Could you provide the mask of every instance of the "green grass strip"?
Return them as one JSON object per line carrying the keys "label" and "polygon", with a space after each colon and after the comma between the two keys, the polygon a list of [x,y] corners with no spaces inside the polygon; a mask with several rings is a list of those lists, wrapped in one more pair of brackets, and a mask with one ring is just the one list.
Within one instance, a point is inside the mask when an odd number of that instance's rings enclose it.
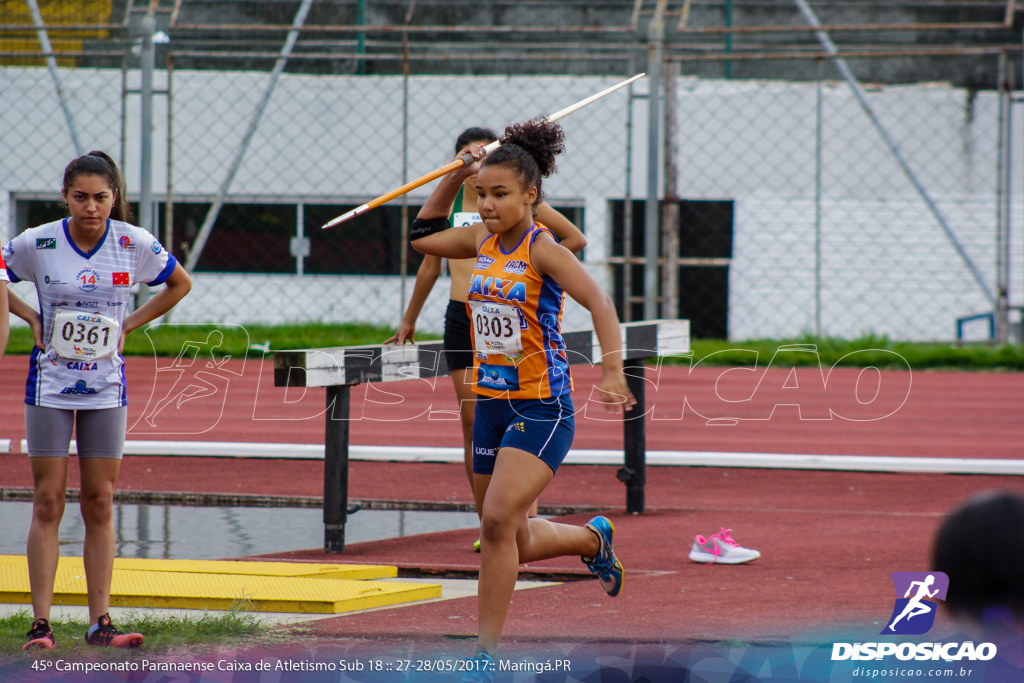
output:
{"label": "green grass strip", "polygon": [[[766,366],[783,345],[814,345],[818,353],[786,353],[785,367],[804,365],[820,365],[827,368],[835,365],[861,367],[873,366],[883,369],[936,369],[959,370],[1014,371],[1024,370],[1024,345],[955,344],[944,342],[905,342],[893,341],[883,336],[866,336],[851,340],[806,336],[797,338],[777,340],[765,339],[738,341],[710,340],[692,340],[693,362],[699,361],[701,366],[750,366],[756,364],[760,367]],[[691,361],[679,359],[667,362],[688,365]]]}
{"label": "green grass strip", "polygon": [[[902,369],[908,364],[913,369],[1024,371],[1024,345],[958,344],[946,342],[909,342],[893,341],[883,336],[869,335],[853,340],[806,336],[788,339],[762,339],[739,341],[713,340],[692,340],[693,358],[705,366],[749,366],[755,363],[762,367],[770,362],[781,346],[792,344],[814,344],[819,354],[787,354],[787,364],[794,365],[820,364],[830,367],[835,364],[863,367],[869,365],[887,369]],[[216,355],[228,354],[235,358],[260,357],[261,351],[251,349],[253,345],[269,345],[270,350],[300,349],[379,344],[394,333],[394,328],[360,323],[328,324],[310,323],[280,326],[219,324],[189,325],[156,325],[133,333],[126,341],[125,356],[176,357],[186,343],[205,344],[207,349],[217,344]],[[26,354],[31,352],[32,342],[28,328],[12,327],[7,354]],[[439,335],[418,333],[417,341],[439,339]],[[669,364],[688,364],[690,361],[668,360]]]}
{"label": "green grass strip", "polygon": [[[245,605],[239,604],[228,610],[221,612],[197,611],[193,614],[168,614],[139,608],[126,611],[114,621],[114,626],[121,631],[142,633],[145,638],[144,646],[136,652],[158,653],[177,646],[233,643],[267,634],[270,628],[258,612],[244,611]],[[34,656],[45,658],[79,656],[100,652],[109,653],[111,657],[129,657],[130,651],[97,648],[86,644],[83,639],[90,625],[84,621],[61,615],[50,620],[55,637],[55,648],[51,650],[33,649]],[[26,609],[0,617],[0,653],[20,653],[33,620],[30,610]]]}
{"label": "green grass strip", "polygon": [[[394,334],[394,328],[359,323],[325,324],[316,323],[274,326],[250,324],[240,325],[226,323],[220,324],[155,325],[135,331],[126,340],[124,356],[151,356],[176,357],[185,343],[205,343],[208,348],[217,342],[217,354],[229,354],[235,358],[242,358],[248,352],[252,355],[251,345],[269,345],[270,351],[279,350],[379,344]],[[12,327],[7,354],[31,354],[33,343],[28,327]],[[419,333],[415,337],[419,341],[439,339],[439,335]]]}

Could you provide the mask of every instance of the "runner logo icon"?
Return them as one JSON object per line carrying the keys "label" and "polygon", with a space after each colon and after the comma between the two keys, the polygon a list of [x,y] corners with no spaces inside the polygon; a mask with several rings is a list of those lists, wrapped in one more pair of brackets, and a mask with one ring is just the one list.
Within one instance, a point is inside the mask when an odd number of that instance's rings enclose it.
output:
{"label": "runner logo icon", "polygon": [[896,600],[892,615],[881,633],[887,635],[897,634],[914,635],[924,634],[933,627],[938,604],[934,600],[945,600],[949,584],[949,577],[941,572],[895,572],[890,575],[894,585]]}

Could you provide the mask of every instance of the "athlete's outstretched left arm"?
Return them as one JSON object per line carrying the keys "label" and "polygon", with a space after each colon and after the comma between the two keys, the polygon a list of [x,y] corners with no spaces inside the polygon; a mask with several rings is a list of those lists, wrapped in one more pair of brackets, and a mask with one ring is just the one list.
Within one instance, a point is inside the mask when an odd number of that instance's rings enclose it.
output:
{"label": "athlete's outstretched left arm", "polygon": [[171,310],[190,290],[192,285],[190,277],[181,264],[177,263],[171,274],[165,282],[165,288],[149,299],[145,304],[125,318],[122,324],[121,335],[117,351],[122,353],[125,339],[128,334]]}
{"label": "athlete's outstretched left arm", "polygon": [[622,349],[619,321],[612,300],[569,250],[553,241],[549,235],[541,234],[532,245],[530,254],[533,265],[539,274],[550,277],[561,286],[566,293],[590,311],[602,353],[602,380],[598,387],[600,399],[611,413],[621,413],[623,409],[631,410],[636,401],[627,386],[623,372]]}

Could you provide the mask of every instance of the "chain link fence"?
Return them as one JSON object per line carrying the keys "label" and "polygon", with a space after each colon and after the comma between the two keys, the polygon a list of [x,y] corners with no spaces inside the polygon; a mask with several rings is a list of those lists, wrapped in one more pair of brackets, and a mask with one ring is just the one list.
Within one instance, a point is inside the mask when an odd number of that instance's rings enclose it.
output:
{"label": "chain link fence", "polygon": [[[994,311],[1004,291],[1014,306],[1022,301],[1021,191],[1005,180],[1020,177],[1020,118],[1011,116],[1008,93],[974,91],[937,82],[865,88],[866,111],[846,82],[839,81],[831,62],[822,62],[820,81],[801,82],[679,78],[674,87],[676,190],[681,200],[678,296],[681,315],[694,320],[696,334],[736,339],[793,337],[803,334],[848,338],[871,334],[914,340],[951,339],[959,320]],[[988,337],[988,318],[964,326],[967,337]],[[991,57],[991,70],[999,70],[998,57]]]}
{"label": "chain link fence", "polygon": [[[827,58],[789,55],[780,47],[753,58],[673,52],[663,64],[665,141],[658,179],[647,178],[649,93],[643,81],[565,119],[567,153],[545,186],[549,202],[578,224],[589,239],[582,261],[614,297],[625,320],[643,316],[644,199],[652,181],[662,201],[659,304],[661,316],[690,318],[695,336],[733,339],[880,334],[907,340],[953,340],[959,326],[966,339],[988,338],[998,316],[1024,304],[1024,216],[1021,204],[1021,113],[1013,92],[1020,70],[1018,55],[951,50],[931,58],[933,70],[990,69],[1000,89],[960,87],[941,82],[865,86],[867,112]],[[408,3],[369,3],[379,22],[397,24],[397,29],[329,41],[320,30],[328,23],[354,23],[354,3],[314,3],[295,49],[284,62],[280,50],[297,11],[280,3],[250,30],[201,25],[221,4],[222,23],[255,21],[243,3],[164,2],[170,43],[157,46],[152,133],[154,215],[144,221],[193,272],[193,292],[173,311],[173,322],[268,323],[361,321],[394,326],[401,317],[420,258],[401,237],[431,186],[329,231],[321,224],[452,159],[455,137],[469,125],[495,128],[562,108],[645,68],[645,45],[634,30],[603,34],[614,13],[633,10],[633,2],[536,4],[549,33],[508,41],[492,21],[487,41],[436,33],[416,34],[418,49],[409,50]],[[63,57],[54,80],[39,58],[8,50],[0,67],[0,210],[7,209],[2,238],[64,215],[57,193],[63,168],[76,153],[61,97],[84,150],[103,149],[122,160],[131,193],[140,186],[141,74],[132,3],[112,3],[105,26],[124,16],[124,28],[66,53],[92,56],[73,66]],[[442,277],[420,316],[419,330],[440,332],[449,283]],[[563,323],[567,329],[589,327],[587,312],[570,303]],[[849,58],[854,73],[879,73],[881,56]],[[14,291],[33,298],[30,285],[18,284]],[[509,4],[506,28],[520,20]],[[757,62],[757,75],[745,75],[744,64]]]}

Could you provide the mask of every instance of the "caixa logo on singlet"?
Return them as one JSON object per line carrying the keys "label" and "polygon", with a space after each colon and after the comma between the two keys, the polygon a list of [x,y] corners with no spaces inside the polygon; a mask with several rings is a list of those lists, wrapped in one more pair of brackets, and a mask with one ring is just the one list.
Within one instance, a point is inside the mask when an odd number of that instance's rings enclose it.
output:
{"label": "caixa logo on singlet", "polygon": [[66,387],[59,393],[62,395],[69,395],[73,396],[82,395],[89,395],[96,394],[97,390],[88,387],[85,380],[78,380],[73,387]]}

